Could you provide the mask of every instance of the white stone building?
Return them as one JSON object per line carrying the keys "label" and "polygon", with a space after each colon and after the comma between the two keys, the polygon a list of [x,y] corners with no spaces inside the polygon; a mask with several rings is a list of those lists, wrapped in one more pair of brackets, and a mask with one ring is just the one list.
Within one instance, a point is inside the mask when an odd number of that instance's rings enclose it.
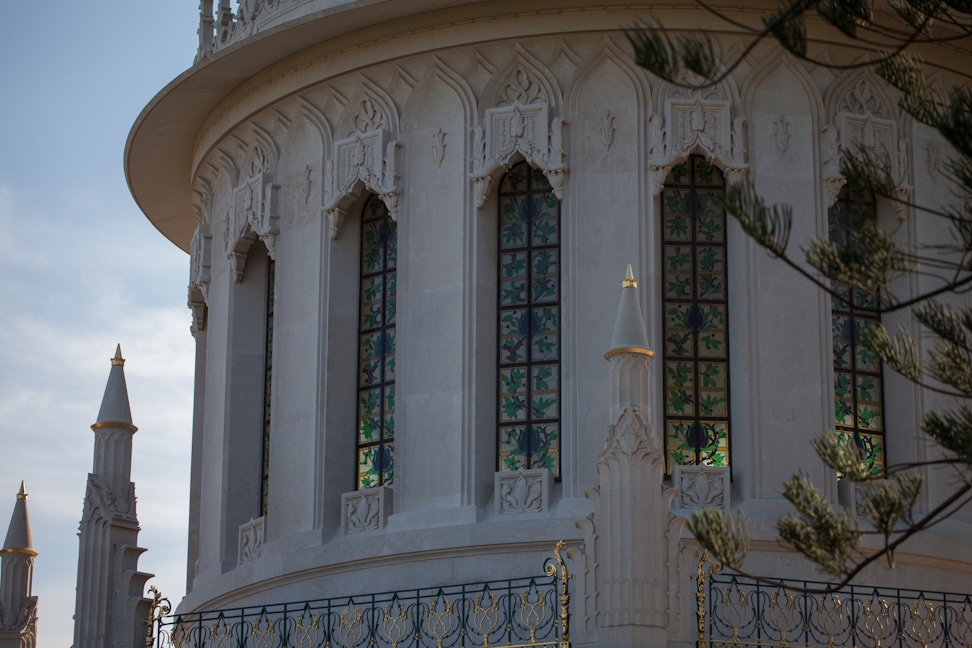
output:
{"label": "white stone building", "polygon": [[[697,545],[684,526],[688,509],[732,505],[752,518],[752,570],[777,577],[819,579],[819,573],[775,542],[774,521],[788,510],[779,486],[798,469],[808,473],[836,506],[853,506],[854,492],[813,455],[808,440],[837,420],[875,466],[926,459],[933,450],[917,430],[920,414],[937,399],[874,363],[846,332],[863,316],[834,310],[828,296],[763,253],[710,202],[726,183],[750,176],[768,201],[793,204],[794,242],[828,234],[828,213],[842,209],[839,157],[856,140],[891,154],[901,197],[939,207],[951,199],[942,166],[950,151],[942,138],[898,109],[895,93],[868,71],[835,72],[801,63],[769,46],[759,48],[720,86],[697,92],[662,83],[633,64],[622,27],[652,17],[676,28],[713,28],[728,60],[743,49],[745,38],[687,1],[667,5],[559,0],[245,0],[237,6],[203,0],[197,62],[152,99],[132,129],[124,161],[133,196],[160,232],[191,255],[189,298],[197,347],[187,590],[179,614],[534,576],[562,538],[571,572],[571,642],[577,645],[687,645],[697,640]],[[954,592],[972,591],[972,515],[967,509],[906,545],[894,571],[871,567],[859,580],[870,585]],[[910,244],[948,236],[906,207],[862,202]],[[969,70],[969,49],[958,47],[925,58]],[[950,484],[933,474],[921,510],[931,508]],[[620,303],[618,283],[630,263],[639,282],[627,281]],[[832,60],[850,60],[854,54],[832,47]],[[943,68],[939,83],[958,82]]]}

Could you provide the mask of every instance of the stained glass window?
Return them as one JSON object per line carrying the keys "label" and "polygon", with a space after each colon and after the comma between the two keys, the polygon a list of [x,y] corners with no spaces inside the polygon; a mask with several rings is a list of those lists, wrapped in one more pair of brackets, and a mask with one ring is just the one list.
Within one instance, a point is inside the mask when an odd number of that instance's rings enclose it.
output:
{"label": "stained glass window", "polygon": [[[874,296],[864,291],[836,285],[836,295],[832,296],[832,323],[834,370],[835,424],[844,442],[856,444],[869,471],[876,476],[884,475],[885,449],[882,364],[876,356],[860,344],[862,332],[880,321],[879,315],[873,311],[877,305]],[[872,194],[844,188],[837,202],[829,211],[829,236],[832,241],[844,243],[852,242],[853,233],[850,224],[858,218],[876,219],[876,204]]]}
{"label": "stained glass window", "polygon": [[702,157],[694,155],[673,167],[662,192],[663,300],[664,322],[664,417],[666,448],[666,469],[670,475],[675,465],[729,466],[729,354],[726,246],[726,214],[716,201],[725,192],[722,173]]}
{"label": "stained glass window", "polygon": [[382,485],[393,486],[395,413],[395,349],[397,242],[397,224],[390,216],[383,202],[373,195],[363,210],[361,228],[358,358],[357,448],[356,489]]}
{"label": "stained glass window", "polygon": [[511,471],[521,468],[547,468],[559,479],[560,461],[560,214],[559,203],[543,173],[524,162],[514,166],[502,179],[499,190],[498,219],[498,470]]}
{"label": "stained glass window", "polygon": [[266,515],[268,508],[269,458],[270,445],[272,368],[273,363],[272,354],[274,309],[275,261],[268,257],[266,299],[265,350],[265,372],[264,393],[262,453],[261,515]]}

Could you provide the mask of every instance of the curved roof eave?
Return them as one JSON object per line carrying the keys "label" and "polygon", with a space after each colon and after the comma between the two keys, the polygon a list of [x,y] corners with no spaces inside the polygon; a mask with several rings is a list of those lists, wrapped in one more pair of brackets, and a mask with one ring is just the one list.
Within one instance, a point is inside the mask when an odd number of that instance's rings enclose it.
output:
{"label": "curved roof eave", "polygon": [[204,121],[220,102],[242,83],[265,68],[326,40],[375,23],[375,11],[380,12],[381,22],[444,7],[475,3],[471,0],[410,0],[404,3],[385,0],[361,0],[316,12],[258,33],[215,53],[182,73],[158,93],[141,112],[132,127],[125,146],[124,167],[129,189],[137,205],[159,231],[181,249],[188,252],[197,222],[192,205],[191,184],[191,162],[195,140]]}

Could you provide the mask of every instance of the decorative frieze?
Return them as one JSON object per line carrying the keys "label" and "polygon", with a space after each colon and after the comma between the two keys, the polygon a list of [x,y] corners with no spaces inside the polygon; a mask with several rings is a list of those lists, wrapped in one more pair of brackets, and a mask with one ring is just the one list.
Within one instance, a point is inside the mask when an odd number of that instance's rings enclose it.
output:
{"label": "decorative frieze", "polygon": [[678,489],[677,509],[690,510],[705,508],[728,508],[730,503],[730,473],[728,467],[697,465],[675,465],[673,472],[673,485]]}
{"label": "decorative frieze", "polygon": [[385,485],[371,488],[358,490],[342,495],[342,530],[345,536],[366,532],[377,531],[384,528],[393,505],[393,490]]}
{"label": "decorative frieze", "polygon": [[209,299],[209,288],[211,281],[212,249],[212,237],[208,226],[200,225],[196,230],[190,246],[190,276],[188,289],[187,304],[192,313],[192,324],[191,329],[194,334],[205,329],[206,311]]}
{"label": "decorative frieze", "polygon": [[262,516],[258,518],[252,518],[246,523],[239,526],[239,551],[238,564],[241,565],[259,559],[262,555],[263,547],[265,539],[266,521],[266,516]]}
{"label": "decorative frieze", "polygon": [[549,509],[553,480],[551,472],[546,469],[521,469],[517,471],[496,472],[494,482],[494,500],[496,504],[496,511],[497,515],[543,513]]}

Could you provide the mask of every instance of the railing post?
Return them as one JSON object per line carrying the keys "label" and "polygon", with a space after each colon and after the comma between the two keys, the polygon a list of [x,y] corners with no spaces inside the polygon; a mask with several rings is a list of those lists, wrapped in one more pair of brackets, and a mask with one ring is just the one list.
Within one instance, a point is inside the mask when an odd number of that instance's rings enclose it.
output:
{"label": "railing post", "polygon": [[696,589],[696,600],[697,606],[696,610],[697,620],[697,637],[696,648],[707,648],[706,633],[706,587],[711,574],[717,574],[721,572],[721,564],[712,562],[709,570],[706,570],[706,565],[710,563],[710,558],[707,550],[703,550],[703,554],[698,563],[696,574],[690,577],[697,582]]}
{"label": "railing post", "polygon": [[163,617],[169,614],[171,610],[171,605],[168,599],[163,597],[159,590],[154,585],[149,588],[149,592],[152,596],[152,601],[148,615],[142,622],[146,627],[145,648],[151,648],[156,641],[161,641],[162,623]]}
{"label": "railing post", "polygon": [[556,545],[554,551],[554,563],[548,562],[545,566],[545,572],[547,576],[551,576],[557,579],[559,586],[560,610],[559,621],[561,632],[559,648],[570,648],[569,625],[570,620],[569,605],[570,597],[569,593],[568,582],[573,576],[568,570],[561,554],[566,545],[565,540],[559,540]]}

